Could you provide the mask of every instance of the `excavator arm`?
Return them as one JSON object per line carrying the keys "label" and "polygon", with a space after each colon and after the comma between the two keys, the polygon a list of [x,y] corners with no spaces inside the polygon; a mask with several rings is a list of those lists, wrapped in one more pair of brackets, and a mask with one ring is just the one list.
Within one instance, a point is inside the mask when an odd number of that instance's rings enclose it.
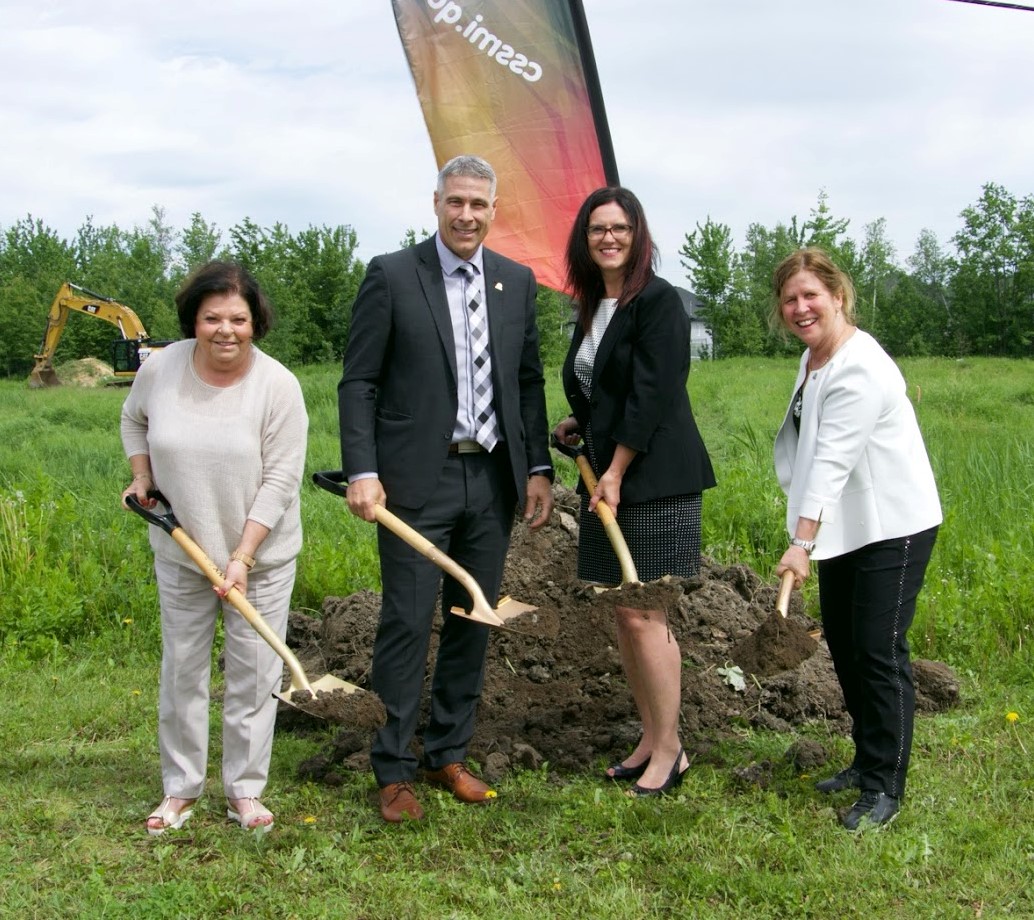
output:
{"label": "excavator arm", "polygon": [[[140,347],[142,343],[149,343],[149,337],[140,319],[131,308],[73,283],[66,282],[60,288],[51,306],[39,353],[34,356],[35,363],[28,380],[30,388],[41,388],[61,385],[52,364],[54,353],[63,334],[70,313],[76,310],[116,325],[123,340],[115,343],[115,375],[133,377],[141,359],[149,352],[148,346]],[[129,351],[118,346],[132,343]],[[151,348],[160,346],[168,343],[151,343]]]}

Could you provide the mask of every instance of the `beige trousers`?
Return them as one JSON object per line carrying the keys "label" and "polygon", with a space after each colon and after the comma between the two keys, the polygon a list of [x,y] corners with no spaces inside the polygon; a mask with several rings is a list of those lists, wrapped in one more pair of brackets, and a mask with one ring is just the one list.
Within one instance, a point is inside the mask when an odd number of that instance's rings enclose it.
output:
{"label": "beige trousers", "polygon": [[[204,790],[208,756],[210,683],[213,643],[217,619],[222,611],[224,626],[225,683],[222,725],[222,781],[227,799],[261,796],[266,785],[271,754],[277,700],[271,694],[282,686],[283,662],[235,609],[217,597],[208,578],[187,567],[155,559],[155,569],[160,597],[163,646],[159,693],[159,748],[164,795],[190,799],[199,798]],[[246,596],[282,640],[285,636],[297,562],[293,561],[276,568],[251,572]]]}

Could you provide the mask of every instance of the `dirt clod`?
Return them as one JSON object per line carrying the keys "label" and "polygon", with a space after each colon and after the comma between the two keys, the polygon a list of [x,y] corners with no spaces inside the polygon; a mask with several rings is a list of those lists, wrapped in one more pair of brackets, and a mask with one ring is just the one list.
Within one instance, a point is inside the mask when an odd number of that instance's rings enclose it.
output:
{"label": "dirt clod", "polygon": [[[631,602],[632,586],[600,594],[575,578],[578,500],[573,492],[557,488],[558,509],[550,526],[535,534],[516,524],[502,592],[538,609],[508,622],[519,633],[492,629],[477,728],[467,753],[494,782],[513,769],[539,769],[544,762],[557,774],[592,772],[627,755],[639,739],[640,725],[623,672],[614,629],[613,601],[637,609],[661,609],[683,660],[681,730],[683,742],[693,762],[713,762],[716,742],[735,726],[748,725],[787,733],[804,722],[823,720],[832,730],[846,734],[850,725],[825,643],[816,637],[819,624],[806,614],[799,594],[792,595],[788,619],[773,617],[778,585],[743,565],[721,566],[706,559],[698,577],[670,579],[660,591]],[[308,673],[329,673],[368,688],[371,653],[380,604],[379,594],[363,592],[343,598],[326,597],[321,621],[292,612],[288,640]],[[327,751],[302,766],[305,778],[338,783],[343,770],[368,770],[369,739],[355,726],[345,729]],[[947,665],[917,666],[916,683],[926,711],[956,704],[959,684]],[[810,768],[826,755],[820,746],[788,761],[799,771]],[[771,767],[738,777],[739,781],[766,782]],[[736,665],[744,676],[740,690],[726,678]],[[277,724],[304,728],[304,716]],[[437,625],[429,649],[432,660],[437,646]],[[426,694],[420,724],[428,718]],[[419,736],[413,750],[420,755]],[[657,592],[656,582],[644,589]]]}
{"label": "dirt clod", "polygon": [[383,703],[375,693],[366,690],[350,691],[340,688],[331,690],[317,690],[315,695],[304,689],[294,691],[291,695],[291,704],[308,714],[337,724],[359,728],[375,730],[386,722],[386,713]]}

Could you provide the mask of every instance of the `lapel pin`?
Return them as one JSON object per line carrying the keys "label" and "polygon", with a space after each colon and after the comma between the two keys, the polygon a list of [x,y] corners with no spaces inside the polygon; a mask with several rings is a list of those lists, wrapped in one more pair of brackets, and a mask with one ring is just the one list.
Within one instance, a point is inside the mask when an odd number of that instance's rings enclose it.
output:
{"label": "lapel pin", "polygon": [[498,291],[502,291],[503,290],[503,286],[501,282],[496,282],[495,286],[494,284],[494,289]]}

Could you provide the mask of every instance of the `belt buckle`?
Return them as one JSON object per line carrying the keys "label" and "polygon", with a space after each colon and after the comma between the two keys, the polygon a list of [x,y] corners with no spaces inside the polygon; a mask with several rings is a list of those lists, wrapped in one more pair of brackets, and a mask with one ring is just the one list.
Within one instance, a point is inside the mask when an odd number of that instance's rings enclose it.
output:
{"label": "belt buckle", "polygon": [[476,440],[464,440],[455,443],[456,453],[461,455],[479,453],[484,450]]}

